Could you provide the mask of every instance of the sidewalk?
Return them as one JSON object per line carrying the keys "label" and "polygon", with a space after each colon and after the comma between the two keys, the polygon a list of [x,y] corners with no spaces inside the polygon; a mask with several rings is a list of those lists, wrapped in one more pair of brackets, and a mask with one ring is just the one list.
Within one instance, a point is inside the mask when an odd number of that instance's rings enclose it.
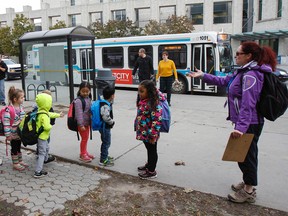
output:
{"label": "sidewalk", "polygon": [[[222,156],[230,133],[233,128],[230,122],[226,121],[227,111],[223,107],[225,97],[193,95],[172,95],[172,105],[171,109],[173,122],[170,134],[161,134],[158,146],[159,159],[157,167],[158,177],[156,181],[204,192],[226,197],[230,190],[230,185],[241,181],[241,173],[236,163],[221,161]],[[288,212],[287,200],[288,194],[288,186],[286,182],[288,178],[288,150],[287,146],[288,142],[287,122],[288,114],[286,114],[275,122],[266,122],[259,144],[259,185],[257,189],[257,200],[256,204],[281,210]],[[115,158],[115,166],[108,169],[137,176],[136,166],[146,163],[146,151],[142,143],[136,140],[133,125],[136,112],[135,102],[136,96],[136,91],[117,90],[114,107],[115,126],[112,130],[112,142],[109,154]],[[66,116],[62,119],[57,119],[51,135],[50,153],[71,160],[79,161],[79,142],[74,132],[68,130],[66,124]],[[96,155],[96,159],[90,164],[98,166],[100,151],[100,137],[98,132],[93,132],[93,141],[89,140],[88,148],[89,152]],[[58,87],[58,101],[53,104],[69,104],[68,87]],[[180,160],[184,161],[186,166],[175,166],[174,163]],[[25,102],[27,106],[33,102]]]}

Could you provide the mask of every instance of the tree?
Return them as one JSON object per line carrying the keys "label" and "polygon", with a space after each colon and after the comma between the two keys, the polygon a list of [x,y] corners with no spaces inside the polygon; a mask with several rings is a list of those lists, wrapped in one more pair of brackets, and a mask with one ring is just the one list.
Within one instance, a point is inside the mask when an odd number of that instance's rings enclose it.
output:
{"label": "tree", "polygon": [[149,23],[145,25],[144,30],[144,34],[147,35],[154,35],[167,34],[167,29],[166,25],[164,25],[160,23],[155,20],[149,20]]}
{"label": "tree", "polygon": [[173,15],[167,19],[166,23],[159,23],[158,21],[154,20],[150,20],[148,24],[144,27],[144,34],[149,35],[169,34],[185,33],[192,32],[194,29],[192,21],[186,16],[177,16]]}
{"label": "tree", "polygon": [[132,21],[127,18],[128,19],[124,21],[122,20],[110,20],[105,24],[100,23],[102,22],[97,21],[91,24],[89,28],[96,37],[97,38],[112,38],[119,37],[132,36],[141,35],[142,29],[142,28],[137,27]]}
{"label": "tree", "polygon": [[193,27],[193,23],[191,19],[190,19],[186,16],[179,16],[171,15],[173,16],[169,17],[166,23],[167,28],[168,30],[168,34],[186,33],[192,32],[195,28]]}
{"label": "tree", "polygon": [[0,42],[1,40],[0,47],[0,51],[6,55],[11,56],[19,56],[19,43],[18,41],[21,36],[25,33],[30,32],[34,30],[34,24],[31,24],[30,20],[27,18],[22,14],[16,14],[16,17],[13,21],[13,28],[9,27],[5,27],[0,29]]}
{"label": "tree", "polygon": [[0,54],[3,54],[8,56],[10,55],[11,47],[13,47],[11,31],[10,27],[2,27],[4,28],[0,28],[0,42],[1,40],[0,47]]}
{"label": "tree", "polygon": [[59,21],[57,20],[55,25],[48,28],[51,30],[56,29],[66,28],[67,27],[64,21]]}

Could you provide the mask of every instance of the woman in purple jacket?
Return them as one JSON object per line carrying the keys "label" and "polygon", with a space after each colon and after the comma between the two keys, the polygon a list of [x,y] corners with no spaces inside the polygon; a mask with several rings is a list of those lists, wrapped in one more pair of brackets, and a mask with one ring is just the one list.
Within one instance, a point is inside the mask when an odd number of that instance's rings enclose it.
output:
{"label": "woman in purple jacket", "polygon": [[205,83],[228,87],[227,88],[228,100],[228,106],[229,114],[227,120],[233,121],[234,127],[232,134],[232,138],[238,138],[245,133],[250,133],[254,134],[254,137],[244,162],[238,163],[239,167],[243,174],[243,181],[237,184],[233,184],[231,187],[234,193],[228,195],[228,199],[233,202],[241,203],[248,202],[255,202],[256,196],[256,190],[253,186],[257,186],[257,180],[258,150],[257,143],[264,124],[264,118],[257,113],[256,105],[258,100],[259,100],[264,80],[264,73],[268,73],[275,71],[276,63],[276,56],[272,49],[268,47],[260,47],[256,42],[244,42],[238,47],[235,58],[237,66],[238,65],[242,67],[232,74],[232,75],[224,77],[218,77],[210,74],[204,73],[200,70],[196,69],[196,72],[188,74],[192,77],[200,77]]}

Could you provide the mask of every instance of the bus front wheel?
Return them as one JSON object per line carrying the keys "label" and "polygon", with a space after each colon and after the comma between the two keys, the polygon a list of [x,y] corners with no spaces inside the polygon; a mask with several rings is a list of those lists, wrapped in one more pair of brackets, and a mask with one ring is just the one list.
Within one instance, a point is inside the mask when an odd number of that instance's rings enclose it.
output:
{"label": "bus front wheel", "polygon": [[179,83],[173,82],[172,89],[172,93],[181,94],[183,94],[187,92],[188,88],[188,83],[186,78],[184,78],[178,74],[178,79]]}

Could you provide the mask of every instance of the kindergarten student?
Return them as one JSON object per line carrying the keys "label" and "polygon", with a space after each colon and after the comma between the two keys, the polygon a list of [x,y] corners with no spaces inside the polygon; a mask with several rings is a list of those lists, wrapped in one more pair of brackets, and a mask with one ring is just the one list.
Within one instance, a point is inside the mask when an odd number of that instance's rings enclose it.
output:
{"label": "kindergarten student", "polygon": [[[53,107],[51,107],[49,111],[50,120],[50,124],[53,126],[55,123],[55,119],[61,117],[61,118],[65,116],[64,115],[62,112],[58,113],[55,113],[53,109]],[[56,158],[53,155],[49,154],[49,149],[50,149],[49,145],[50,141],[50,136],[48,139],[48,159],[44,161],[44,165],[45,164],[55,161]],[[46,89],[41,93],[45,93],[51,96],[52,96],[51,91]],[[36,105],[33,110],[33,111],[38,112],[38,108]],[[38,155],[38,148],[36,148],[36,155]]]}
{"label": "kindergarten student", "polygon": [[38,130],[42,127],[43,128],[43,132],[39,135],[37,144],[38,154],[34,176],[35,178],[39,178],[47,175],[48,173],[47,172],[43,170],[43,167],[44,161],[47,161],[49,156],[48,157],[49,149],[48,140],[50,136],[50,133],[52,126],[50,123],[50,119],[49,110],[51,109],[52,105],[52,99],[51,95],[45,93],[41,93],[36,96],[36,103],[38,107],[38,109],[36,123],[37,130]]}
{"label": "kindergarten student", "polygon": [[115,122],[113,119],[113,114],[112,105],[114,100],[115,94],[115,89],[110,87],[111,86],[106,86],[103,90],[103,98],[110,103],[110,107],[107,103],[103,102],[100,103],[100,111],[101,117],[104,123],[104,127],[102,127],[99,131],[101,135],[101,142],[102,140],[101,148],[101,152],[99,165],[104,166],[114,166],[113,157],[110,157],[108,151],[111,144],[111,129],[114,126]]}
{"label": "kindergarten student", "polygon": [[159,100],[164,101],[165,99],[164,95],[159,91],[157,90],[155,84],[149,80],[145,80],[140,83],[138,88],[138,92],[140,99],[137,103],[137,115],[135,120],[136,140],[142,140],[147,150],[148,162],[143,166],[138,167],[139,174],[138,174],[141,179],[157,178],[156,166],[158,159],[157,146],[157,142],[159,138],[159,131],[161,127],[162,115],[162,108],[159,104]]}
{"label": "kindergarten student", "polygon": [[[4,126],[4,132],[7,141],[10,141],[11,149],[11,156],[13,165],[13,169],[20,171],[24,170],[28,165],[24,163],[22,159],[21,146],[21,140],[17,133],[17,128],[23,118],[24,118],[25,114],[23,107],[24,98],[24,94],[23,90],[19,89],[17,89],[13,86],[11,86],[8,92],[9,104],[9,106],[5,108],[3,124]],[[11,121],[12,116],[15,118]],[[12,124],[10,123],[13,122]]]}
{"label": "kindergarten student", "polygon": [[[77,93],[77,97],[74,102],[75,110],[75,118],[77,122],[78,127],[78,131],[81,137],[80,148],[80,160],[87,163],[92,161],[95,157],[96,156],[92,155],[87,152],[87,145],[90,132],[91,118],[91,114],[90,110],[91,104],[91,88],[89,83],[85,81],[83,81],[80,85],[79,89]],[[85,108],[83,110],[83,108],[84,103],[85,104]]]}

